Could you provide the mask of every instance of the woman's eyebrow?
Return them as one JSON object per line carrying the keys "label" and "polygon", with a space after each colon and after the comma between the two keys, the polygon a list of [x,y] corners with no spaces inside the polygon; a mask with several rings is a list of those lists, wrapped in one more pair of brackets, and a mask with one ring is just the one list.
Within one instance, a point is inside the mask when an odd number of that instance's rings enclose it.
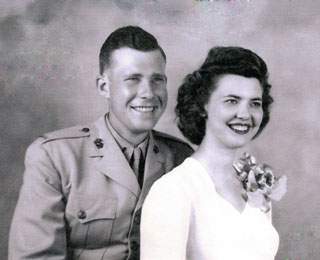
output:
{"label": "woman's eyebrow", "polygon": [[236,95],[230,94],[223,97],[226,98],[231,97],[237,99],[241,99],[241,97]]}

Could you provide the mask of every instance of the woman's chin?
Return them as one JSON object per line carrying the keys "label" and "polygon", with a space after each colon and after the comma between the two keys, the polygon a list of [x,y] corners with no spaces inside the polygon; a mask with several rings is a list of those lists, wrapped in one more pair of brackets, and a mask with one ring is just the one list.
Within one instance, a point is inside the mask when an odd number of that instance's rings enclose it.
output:
{"label": "woman's chin", "polygon": [[240,149],[245,147],[251,142],[252,138],[251,134],[250,136],[244,137],[244,136],[240,138],[239,137],[228,140],[228,142],[226,142],[226,147],[230,148],[231,149]]}

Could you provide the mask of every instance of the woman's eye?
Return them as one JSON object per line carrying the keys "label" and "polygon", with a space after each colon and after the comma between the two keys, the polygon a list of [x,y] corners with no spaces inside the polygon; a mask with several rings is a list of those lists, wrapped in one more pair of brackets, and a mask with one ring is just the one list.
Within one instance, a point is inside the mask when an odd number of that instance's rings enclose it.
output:
{"label": "woman's eye", "polygon": [[259,108],[262,106],[261,102],[252,102],[251,105],[252,107]]}
{"label": "woman's eye", "polygon": [[230,99],[225,101],[227,102],[225,103],[232,104],[236,104],[239,102],[235,99]]}

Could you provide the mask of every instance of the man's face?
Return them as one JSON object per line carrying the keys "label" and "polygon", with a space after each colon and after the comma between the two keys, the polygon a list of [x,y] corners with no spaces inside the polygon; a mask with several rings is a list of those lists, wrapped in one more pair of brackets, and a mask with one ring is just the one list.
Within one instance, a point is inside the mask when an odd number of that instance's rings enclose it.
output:
{"label": "man's face", "polygon": [[166,87],[167,79],[165,73],[165,61],[159,50],[145,52],[129,48],[121,48],[112,53],[110,66],[105,71],[103,77],[105,80],[108,93],[109,105],[109,119],[111,124],[114,128],[121,136],[129,141],[133,140],[138,136],[144,135],[154,127],[165,110],[167,103],[167,91]]}

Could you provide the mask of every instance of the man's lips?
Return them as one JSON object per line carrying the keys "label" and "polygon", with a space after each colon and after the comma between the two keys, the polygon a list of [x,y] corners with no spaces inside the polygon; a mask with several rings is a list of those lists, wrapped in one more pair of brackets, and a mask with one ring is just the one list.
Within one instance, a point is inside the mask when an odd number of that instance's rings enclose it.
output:
{"label": "man's lips", "polygon": [[157,107],[158,106],[131,106],[132,109],[138,112],[143,113],[150,113],[154,111]]}

